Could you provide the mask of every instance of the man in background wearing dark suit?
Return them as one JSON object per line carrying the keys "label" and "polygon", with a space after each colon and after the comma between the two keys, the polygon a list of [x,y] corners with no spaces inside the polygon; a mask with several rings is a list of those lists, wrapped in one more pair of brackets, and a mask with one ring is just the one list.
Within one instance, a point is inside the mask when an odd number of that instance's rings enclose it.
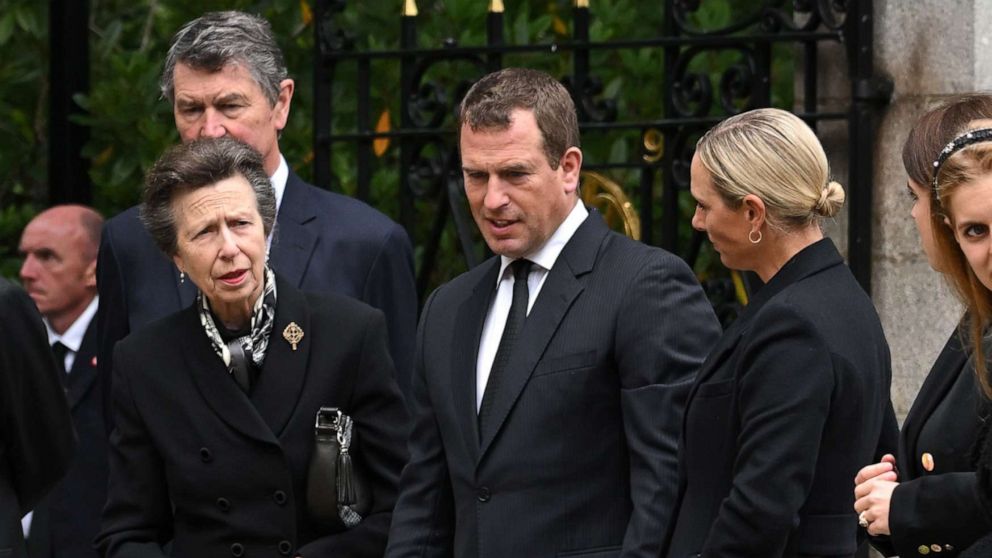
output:
{"label": "man in background wearing dark suit", "polygon": [[[278,220],[268,248],[272,269],[303,291],[344,293],[385,312],[391,351],[401,389],[406,391],[412,358],[417,306],[411,245],[405,231],[387,217],[358,200],[325,191],[304,182],[290,168],[280,152],[278,138],[288,119],[295,83],[288,76],[283,57],[267,21],[241,12],[211,12],[184,25],[174,37],[161,77],[162,96],[172,104],[177,129],[184,143],[202,137],[232,136],[259,151],[276,193]],[[136,206],[107,221],[101,244],[97,272],[101,302],[98,313],[98,363],[109,394],[111,354],[115,343],[137,328],[190,305],[196,290],[156,248],[138,218]]]}
{"label": "man in background wearing dark suit", "polygon": [[420,322],[410,403],[414,421],[409,447],[412,458],[401,477],[401,495],[394,512],[387,557],[396,557],[621,556],[658,556],[677,490],[677,445],[684,400],[693,377],[720,333],[715,315],[689,268],[677,257],[610,231],[597,212],[587,210],[579,200],[578,187],[582,160],[575,107],[565,88],[544,72],[510,68],[485,76],[467,93],[460,110],[460,149],[466,193],[476,222],[495,257],[438,289],[425,304]]}
{"label": "man in background wearing dark suit", "polygon": [[102,391],[98,386],[96,350],[96,322],[93,318],[97,312],[96,261],[103,219],[96,211],[84,206],[66,205],[51,208],[37,215],[23,231],[19,248],[24,259],[20,272],[21,281],[43,317],[47,332],[48,345],[52,348],[68,399],[79,442],[78,450],[65,477],[23,521],[29,555],[33,558],[97,558],[90,544],[98,532],[100,515],[106,500],[107,478],[107,442],[103,416]]}
{"label": "man in background wearing dark suit", "polygon": [[55,369],[55,362],[46,340],[45,329],[34,303],[21,289],[0,278],[0,314],[3,318],[0,327],[0,447],[0,556],[19,558],[27,556],[24,541],[21,519],[65,473],[76,445],[71,418],[62,385]]}

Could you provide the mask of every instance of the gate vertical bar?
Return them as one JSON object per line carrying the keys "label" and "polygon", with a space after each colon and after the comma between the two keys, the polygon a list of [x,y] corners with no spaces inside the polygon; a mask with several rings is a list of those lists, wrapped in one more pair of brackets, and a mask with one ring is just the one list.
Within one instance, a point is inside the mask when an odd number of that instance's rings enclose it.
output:
{"label": "gate vertical bar", "polygon": [[871,267],[874,156],[876,129],[876,117],[880,107],[888,102],[892,89],[892,82],[875,75],[873,60],[873,2],[869,0],[853,2],[844,24],[852,88],[852,104],[849,116],[850,147],[848,260],[851,271],[867,293],[871,295]]}
{"label": "gate vertical bar", "polygon": [[[679,128],[672,128],[663,136],[664,148],[662,160],[662,185],[661,194],[662,210],[659,246],[677,254],[678,192],[673,170],[676,154],[674,153],[672,140],[679,132]],[[677,113],[672,95],[676,85],[671,81],[680,46],[670,44],[664,47],[664,76],[663,80],[664,118],[675,118]],[[678,35],[674,12],[674,4],[679,0],[666,0],[665,5],[663,36],[674,38]],[[654,223],[650,217],[642,214],[643,240],[651,245],[656,241],[652,228]]]}
{"label": "gate vertical bar", "polygon": [[[491,0],[487,15],[487,45],[493,47],[500,47],[504,45],[504,5],[502,0]],[[502,55],[498,49],[494,49],[487,55],[487,71],[491,73],[499,70],[502,66]]]}
{"label": "gate vertical bar", "polygon": [[367,135],[373,132],[371,121],[371,76],[370,59],[364,57],[358,61],[357,108],[357,116],[356,120],[358,132],[366,136],[357,142],[357,183],[356,194],[359,199],[368,202],[370,198],[371,168],[372,162],[372,139]]}
{"label": "gate vertical bar", "polygon": [[331,178],[332,145],[329,139],[333,117],[332,106],[333,67],[326,57],[326,49],[330,48],[325,39],[328,30],[329,20],[332,16],[328,4],[328,0],[317,0],[314,7],[314,42],[316,51],[313,61],[313,112],[313,145],[314,153],[313,168],[314,184],[322,188],[330,188]]}
{"label": "gate vertical bar", "polygon": [[[400,147],[399,191],[400,209],[399,222],[406,229],[410,237],[414,239],[415,213],[413,195],[409,179],[415,146],[411,138],[404,136],[399,139]],[[400,58],[400,127],[405,130],[413,127],[410,111],[410,98],[413,94],[413,82],[416,60],[413,56],[406,55]],[[403,51],[408,51],[416,48],[418,43],[416,26],[417,6],[415,0],[405,0],[401,18],[401,27],[400,46]]]}
{"label": "gate vertical bar", "polygon": [[89,160],[82,155],[82,149],[89,138],[89,129],[70,120],[71,116],[83,114],[83,109],[78,106],[72,97],[78,93],[87,93],[89,89],[89,57],[88,38],[89,0],[50,0],[49,5],[49,42],[51,55],[49,65],[50,86],[49,109],[48,168],[49,200],[50,204],[67,203],[90,203],[92,196],[89,175]]}

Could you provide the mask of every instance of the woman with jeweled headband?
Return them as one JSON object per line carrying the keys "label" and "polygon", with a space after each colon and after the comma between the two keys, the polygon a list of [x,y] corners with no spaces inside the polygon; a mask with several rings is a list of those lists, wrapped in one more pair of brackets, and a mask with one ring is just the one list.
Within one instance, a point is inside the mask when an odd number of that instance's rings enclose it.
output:
{"label": "woman with jeweled headband", "polygon": [[[926,378],[902,426],[897,456],[886,455],[881,462],[864,467],[855,479],[856,508],[874,546],[885,555],[913,556],[923,552],[955,557],[991,527],[975,509],[982,505],[975,491],[975,453],[980,429],[986,416],[973,361],[969,359],[967,331],[970,322],[966,317],[952,334]],[[931,206],[941,207],[933,187],[934,156],[973,120],[992,117],[992,95],[970,94],[949,99],[923,115],[910,131],[903,148],[903,161],[908,177],[907,187],[913,202],[911,213],[918,230],[922,247],[932,268],[946,274],[950,269],[937,245],[937,233],[949,233],[940,209],[937,220],[932,220]],[[961,265],[955,243],[948,236],[946,245]],[[979,516],[975,521],[961,521],[960,517]]]}

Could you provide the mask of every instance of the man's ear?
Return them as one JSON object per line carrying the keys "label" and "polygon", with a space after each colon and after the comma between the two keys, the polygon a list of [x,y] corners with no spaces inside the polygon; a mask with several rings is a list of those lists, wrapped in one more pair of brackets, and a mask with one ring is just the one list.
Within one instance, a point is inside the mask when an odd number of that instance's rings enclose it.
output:
{"label": "man's ear", "polygon": [[563,182],[565,186],[566,193],[571,194],[577,191],[579,186],[582,161],[582,153],[579,148],[574,146],[567,149],[561,158],[559,168],[563,175]]}
{"label": "man's ear", "polygon": [[281,81],[278,97],[275,105],[273,108],[273,117],[276,130],[280,131],[284,129],[288,120],[292,98],[295,88],[295,82],[288,78]]}
{"label": "man's ear", "polygon": [[97,285],[96,278],[96,270],[97,262],[95,258],[94,258],[85,269],[83,279],[85,287],[89,288],[96,289]]}

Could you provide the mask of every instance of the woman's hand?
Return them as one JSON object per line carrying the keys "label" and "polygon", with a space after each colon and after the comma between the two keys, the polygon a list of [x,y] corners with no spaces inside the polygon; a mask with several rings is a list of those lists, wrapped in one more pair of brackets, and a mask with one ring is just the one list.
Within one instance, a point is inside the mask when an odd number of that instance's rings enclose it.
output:
{"label": "woman's hand", "polygon": [[890,535],[888,520],[890,502],[893,490],[898,484],[894,457],[887,453],[879,463],[867,466],[861,469],[855,479],[855,500],[854,509],[859,515],[859,522],[867,522],[867,531],[870,536]]}

